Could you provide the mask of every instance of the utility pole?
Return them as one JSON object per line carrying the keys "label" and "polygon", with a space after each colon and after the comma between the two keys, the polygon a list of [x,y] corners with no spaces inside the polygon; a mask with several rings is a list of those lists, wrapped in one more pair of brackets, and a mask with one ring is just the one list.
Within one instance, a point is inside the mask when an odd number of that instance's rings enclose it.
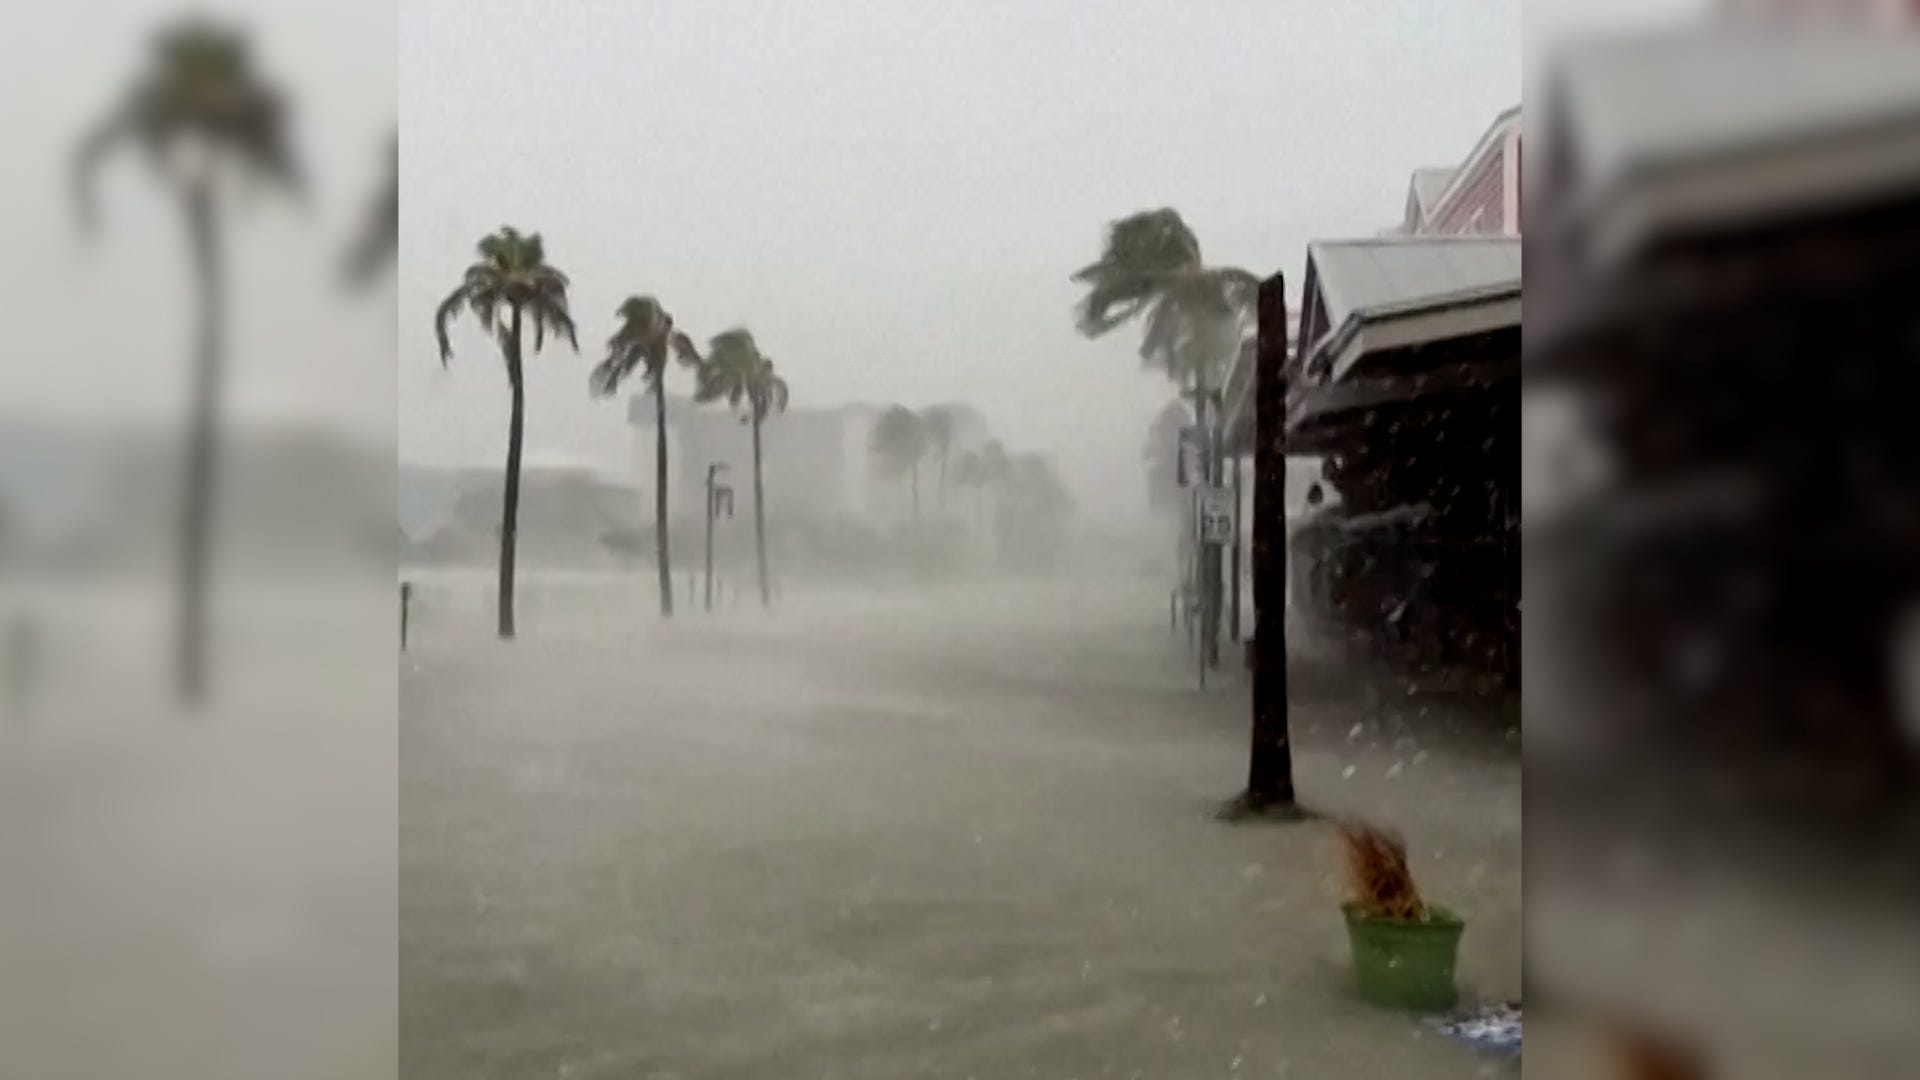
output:
{"label": "utility pole", "polygon": [[1246,789],[1222,809],[1223,819],[1298,820],[1303,814],[1295,799],[1288,709],[1286,639],[1287,534],[1285,517],[1286,425],[1288,382],[1287,316],[1283,277],[1277,273],[1260,284],[1255,399],[1256,404],[1252,564],[1254,614],[1251,747]]}
{"label": "utility pole", "polygon": [[713,561],[713,529],[715,518],[719,515],[723,501],[726,515],[732,517],[733,504],[731,488],[717,482],[717,474],[729,468],[725,462],[713,462],[708,465],[705,482],[705,573],[704,606],[707,612],[712,612],[714,596]]}

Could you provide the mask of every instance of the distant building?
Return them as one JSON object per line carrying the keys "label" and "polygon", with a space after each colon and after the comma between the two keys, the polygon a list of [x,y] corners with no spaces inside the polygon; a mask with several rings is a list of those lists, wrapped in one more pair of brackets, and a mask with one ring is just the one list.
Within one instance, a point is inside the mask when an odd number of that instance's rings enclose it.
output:
{"label": "distant building", "polygon": [[[873,509],[869,437],[878,409],[858,403],[826,407],[797,407],[768,418],[762,428],[762,460],[769,511],[800,510],[809,516],[870,515]],[[668,489],[669,517],[675,521],[700,518],[708,465],[725,464],[727,481],[738,493],[735,504],[741,512],[750,512],[752,465],[751,432],[733,409],[669,395],[667,406],[667,435],[670,475]],[[631,397],[628,411],[634,439],[632,475],[651,514],[655,466],[654,402],[644,393]]]}

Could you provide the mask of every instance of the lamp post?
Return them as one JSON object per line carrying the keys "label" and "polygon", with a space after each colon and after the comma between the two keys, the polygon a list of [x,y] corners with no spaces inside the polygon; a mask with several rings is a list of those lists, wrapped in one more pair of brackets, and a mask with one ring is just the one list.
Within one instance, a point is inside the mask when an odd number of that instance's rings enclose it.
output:
{"label": "lamp post", "polygon": [[733,510],[733,493],[731,488],[717,481],[718,474],[729,468],[725,462],[713,462],[708,465],[705,482],[705,569],[704,606],[706,611],[711,612],[713,605],[713,525],[723,508],[726,516],[731,517]]}

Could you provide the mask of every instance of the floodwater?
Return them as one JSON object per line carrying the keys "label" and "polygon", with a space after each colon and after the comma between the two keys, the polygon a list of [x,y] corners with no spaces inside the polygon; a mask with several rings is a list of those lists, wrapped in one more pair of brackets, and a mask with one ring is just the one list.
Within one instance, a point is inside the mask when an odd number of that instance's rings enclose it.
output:
{"label": "floodwater", "polygon": [[[730,595],[724,611],[659,620],[648,576],[528,580],[517,643],[495,643],[483,577],[422,581],[401,673],[400,1074],[412,1080],[499,1078],[744,1078],[1477,1077],[1507,1068],[1349,993],[1331,830],[1323,823],[1227,826],[1208,815],[1244,778],[1246,684],[1230,672],[1201,692],[1153,586],[1094,582],[901,592],[791,593],[770,613]],[[1425,892],[1468,918],[1459,974],[1465,999],[1520,996],[1520,753],[1512,718],[1302,659],[1295,664],[1298,785],[1312,807],[1365,814],[1404,830]]]}

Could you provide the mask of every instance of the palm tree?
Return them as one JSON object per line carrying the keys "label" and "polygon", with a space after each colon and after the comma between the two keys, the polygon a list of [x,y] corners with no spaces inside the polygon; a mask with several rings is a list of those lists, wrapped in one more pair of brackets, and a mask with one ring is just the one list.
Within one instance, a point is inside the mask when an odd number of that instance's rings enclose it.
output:
{"label": "palm tree", "polygon": [[206,685],[205,612],[217,446],[217,406],[223,366],[225,290],[219,211],[223,176],[296,192],[301,182],[287,143],[284,102],[279,92],[261,80],[244,34],[208,21],[192,18],[164,27],[155,38],[148,64],[106,116],[82,138],[73,164],[72,183],[84,226],[94,223],[93,180],[108,153],[129,143],[139,147],[179,205],[187,226],[191,270],[199,295],[185,464],[178,579],[179,597],[176,676],[180,693],[188,702],[201,699]]}
{"label": "palm tree", "polygon": [[959,421],[955,408],[950,406],[936,405],[923,410],[919,417],[921,429],[924,433],[927,449],[937,456],[937,506],[944,515],[946,508],[946,491],[950,456]]}
{"label": "palm tree", "polygon": [[891,476],[908,476],[910,481],[913,520],[916,525],[919,519],[918,465],[928,448],[928,437],[923,418],[904,406],[895,404],[882,413],[871,432],[869,450],[884,473]]}
{"label": "palm tree", "polygon": [[348,254],[344,268],[348,283],[361,286],[368,284],[384,269],[394,262],[397,251],[399,202],[397,169],[398,165],[398,140],[396,135],[389,141],[386,179],[383,186],[376,191],[367,208],[363,227]]}
{"label": "palm tree", "polygon": [[977,451],[963,451],[955,461],[953,469],[953,482],[956,487],[971,489],[975,492],[975,505],[973,529],[978,532],[980,528],[980,513],[978,507],[985,482],[981,454]]}
{"label": "palm tree", "polygon": [[[1141,359],[1163,371],[1194,398],[1198,426],[1211,443],[1214,427],[1209,413],[1228,365],[1253,321],[1259,280],[1246,270],[1205,264],[1197,237],[1174,209],[1163,208],[1134,214],[1109,225],[1101,257],[1072,276],[1088,290],[1076,309],[1077,328],[1089,338],[1098,338],[1134,318],[1144,320]],[[1204,647],[1208,663],[1218,663],[1220,567],[1218,549],[1210,547],[1202,561],[1202,592],[1206,600]],[[1207,444],[1202,467],[1204,484],[1217,484],[1217,453]]]}
{"label": "palm tree", "polygon": [[467,267],[461,282],[435,310],[434,325],[443,367],[453,356],[447,325],[464,305],[496,340],[503,353],[511,394],[508,448],[505,470],[499,565],[498,634],[503,640],[514,637],[514,575],[525,394],[522,362],[524,321],[532,322],[535,353],[542,351],[548,331],[564,338],[578,352],[576,330],[568,310],[568,277],[546,261],[542,237],[504,226],[477,244],[478,259]]}
{"label": "palm tree", "polygon": [[621,325],[608,342],[608,355],[590,374],[590,393],[596,397],[611,396],[625,377],[639,367],[654,397],[656,438],[655,532],[661,611],[663,616],[672,616],[672,591],[668,531],[668,476],[664,376],[670,355],[677,355],[684,366],[697,366],[698,358],[690,338],[674,329],[674,320],[652,296],[633,296],[624,301],[617,312]]}
{"label": "palm tree", "polygon": [[[1012,470],[1011,461],[1002,443],[995,438],[983,444],[978,452],[978,485],[983,497],[995,491],[1006,482]],[[998,534],[998,513],[983,521],[984,530]],[[996,500],[984,499],[983,504],[990,508],[996,506]]]}
{"label": "palm tree", "polygon": [[773,360],[761,352],[748,329],[736,328],[711,337],[705,359],[700,358],[687,341],[680,351],[686,361],[696,365],[699,373],[696,401],[704,403],[724,399],[752,428],[752,445],[756,551],[759,588],[763,606],[771,606],[765,535],[765,506],[762,467],[762,424],[770,416],[788,408],[789,386],[775,371]]}

